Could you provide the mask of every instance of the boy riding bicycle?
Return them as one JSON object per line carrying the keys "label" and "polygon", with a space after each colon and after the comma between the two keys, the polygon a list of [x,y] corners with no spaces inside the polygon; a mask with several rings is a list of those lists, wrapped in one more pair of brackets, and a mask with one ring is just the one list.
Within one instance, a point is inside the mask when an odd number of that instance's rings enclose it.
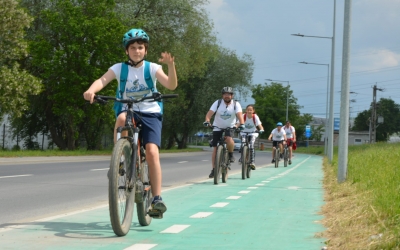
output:
{"label": "boy riding bicycle", "polygon": [[[128,61],[124,63],[128,65],[128,71],[125,88],[121,90],[123,92],[121,99],[133,98],[133,99],[151,95],[153,92],[157,92],[156,85],[156,79],[167,89],[174,90],[177,86],[177,77],[174,62],[174,58],[167,52],[162,52],[159,62],[168,66],[168,75],[165,74],[161,65],[154,63],[150,63],[150,75],[153,82],[153,88],[149,88],[145,75],[145,63],[144,59],[147,54],[149,43],[149,37],[142,29],[132,29],[123,35],[122,41]],[[150,172],[150,180],[152,184],[152,193],[153,195],[152,208],[164,213],[167,209],[161,197],[161,191],[162,175],[159,156],[159,149],[161,145],[161,140],[162,118],[161,109],[158,102],[141,102],[133,106],[135,113],[134,119],[142,124],[143,140],[146,151],[146,158]],[[112,80],[117,79],[120,87],[120,81],[122,63],[117,63],[110,67],[108,71],[100,78],[93,82],[87,91],[83,94],[84,98],[92,103],[94,98],[95,94],[105,87]],[[116,129],[125,125],[127,106],[123,105],[121,110],[115,114],[117,115],[114,132],[114,144],[116,141]]]}
{"label": "boy riding bicycle", "polygon": [[282,153],[283,151],[283,145],[286,141],[287,140],[285,131],[282,128],[283,124],[280,122],[279,121],[276,125],[278,126],[274,129],[272,131],[268,139],[269,140],[273,140],[272,157],[273,158],[271,163],[274,163],[275,161],[279,161],[279,159],[275,159],[275,151],[278,146],[279,146],[281,154],[280,155],[281,160],[283,157]]}
{"label": "boy riding bicycle", "polygon": [[[212,161],[212,170],[208,178],[214,178],[215,155],[216,156],[217,143],[218,143],[223,131],[217,128],[223,128],[234,127],[236,122],[236,117],[239,121],[238,128],[242,130],[244,129],[244,122],[242,114],[242,108],[239,102],[233,100],[233,89],[230,87],[224,87],[222,90],[222,101],[221,99],[214,102],[207,113],[205,119],[204,126],[210,126],[211,117],[215,114],[213,125],[219,127],[213,129],[212,146],[213,146]],[[236,160],[233,155],[234,146],[234,142],[232,138],[233,131],[228,131],[225,134],[225,139],[227,146],[230,163]]]}

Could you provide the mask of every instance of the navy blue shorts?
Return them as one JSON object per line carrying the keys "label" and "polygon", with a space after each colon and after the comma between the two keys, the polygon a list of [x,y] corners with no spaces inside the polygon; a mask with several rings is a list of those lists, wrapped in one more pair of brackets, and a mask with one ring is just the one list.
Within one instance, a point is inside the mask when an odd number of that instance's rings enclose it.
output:
{"label": "navy blue shorts", "polygon": [[159,113],[145,113],[135,112],[134,114],[134,118],[137,124],[142,124],[142,133],[143,143],[144,147],[147,143],[152,143],[156,144],[160,149],[161,145],[161,141],[162,121],[162,115]]}

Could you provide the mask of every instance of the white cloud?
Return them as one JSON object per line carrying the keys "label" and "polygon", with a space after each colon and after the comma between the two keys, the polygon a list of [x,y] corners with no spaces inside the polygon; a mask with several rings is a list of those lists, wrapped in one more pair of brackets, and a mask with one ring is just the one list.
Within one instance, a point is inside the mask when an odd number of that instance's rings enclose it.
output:
{"label": "white cloud", "polygon": [[400,54],[390,50],[386,49],[368,49],[358,56],[356,54],[354,57],[354,64],[352,63],[355,67],[354,70],[356,71],[377,70],[391,67],[395,67],[400,65]]}

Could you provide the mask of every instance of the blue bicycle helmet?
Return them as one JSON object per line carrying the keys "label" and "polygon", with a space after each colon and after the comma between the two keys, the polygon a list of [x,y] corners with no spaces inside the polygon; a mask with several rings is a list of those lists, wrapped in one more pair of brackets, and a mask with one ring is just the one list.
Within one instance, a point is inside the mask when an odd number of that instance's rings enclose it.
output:
{"label": "blue bicycle helmet", "polygon": [[142,41],[146,43],[149,43],[149,36],[141,29],[132,29],[130,30],[124,34],[123,39],[123,45],[125,49],[132,43],[136,41]]}
{"label": "blue bicycle helmet", "polygon": [[279,122],[275,125],[279,126],[283,126],[284,125],[280,122]]}

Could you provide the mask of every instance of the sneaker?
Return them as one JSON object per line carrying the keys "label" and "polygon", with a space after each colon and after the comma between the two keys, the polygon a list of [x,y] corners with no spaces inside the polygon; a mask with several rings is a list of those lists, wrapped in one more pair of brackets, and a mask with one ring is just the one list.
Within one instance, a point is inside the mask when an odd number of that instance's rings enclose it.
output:
{"label": "sneaker", "polygon": [[214,176],[214,170],[213,168],[210,174],[209,173],[209,178],[213,178]]}
{"label": "sneaker", "polygon": [[232,154],[230,151],[229,154],[229,160],[231,163],[235,162],[235,157],[233,155],[233,151]]}
{"label": "sneaker", "polygon": [[256,170],[256,167],[254,162],[252,162],[249,164],[252,170]]}
{"label": "sneaker", "polygon": [[275,159],[272,159],[271,163],[275,163]]}
{"label": "sneaker", "polygon": [[288,163],[289,163],[290,166],[292,163],[292,161],[290,159]]}
{"label": "sneaker", "polygon": [[241,161],[242,163],[241,157],[238,161],[238,162],[240,166]]}
{"label": "sneaker", "polygon": [[161,213],[163,213],[167,211],[167,208],[165,204],[160,196],[155,196],[153,199],[153,200],[151,205],[152,209],[157,210]]}

